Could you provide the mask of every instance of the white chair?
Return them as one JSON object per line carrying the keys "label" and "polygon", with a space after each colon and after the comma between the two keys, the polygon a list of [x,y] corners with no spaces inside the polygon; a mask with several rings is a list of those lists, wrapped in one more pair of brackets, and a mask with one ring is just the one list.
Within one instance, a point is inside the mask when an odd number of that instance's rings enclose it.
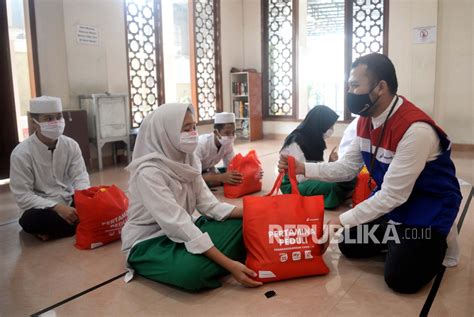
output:
{"label": "white chair", "polygon": [[106,93],[102,94],[80,95],[79,100],[80,108],[86,110],[88,114],[88,128],[89,140],[96,145],[98,154],[98,160],[99,170],[103,170],[102,148],[107,143],[112,142],[114,165],[117,161],[115,142],[120,141],[126,143],[127,155],[129,163],[131,158],[130,143],[130,122],[128,102],[128,96],[125,94],[111,94]]}

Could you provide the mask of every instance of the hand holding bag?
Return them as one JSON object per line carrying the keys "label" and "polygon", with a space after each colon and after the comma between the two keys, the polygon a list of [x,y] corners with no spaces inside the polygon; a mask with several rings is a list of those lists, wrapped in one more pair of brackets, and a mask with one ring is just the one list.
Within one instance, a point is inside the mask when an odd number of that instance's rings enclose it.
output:
{"label": "hand holding bag", "polygon": [[323,236],[324,214],[324,201],[323,196],[301,196],[298,190],[295,172],[295,159],[289,155],[289,176],[292,187],[292,194],[272,196],[280,187],[284,174],[280,173],[270,193],[264,196],[247,196],[243,198],[244,213],[243,218],[243,235],[247,253],[246,266],[258,273],[257,281],[268,282],[306,276],[327,274],[329,269],[324,262],[321,252],[321,246],[318,240]]}
{"label": "hand holding bag", "polygon": [[242,183],[238,184],[239,185],[224,184],[224,196],[227,198],[238,198],[250,194],[261,191],[262,187],[261,172],[261,164],[254,149],[252,150],[245,156],[240,155],[242,154],[238,154],[231,160],[226,172],[237,171],[242,174]]}

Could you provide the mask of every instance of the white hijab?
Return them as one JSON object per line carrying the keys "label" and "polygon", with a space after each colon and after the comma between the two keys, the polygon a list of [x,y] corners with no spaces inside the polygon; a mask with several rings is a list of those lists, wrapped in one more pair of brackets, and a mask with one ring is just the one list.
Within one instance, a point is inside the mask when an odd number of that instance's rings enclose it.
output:
{"label": "white hijab", "polygon": [[194,114],[193,106],[190,104],[163,104],[147,115],[140,127],[133,153],[132,161],[126,169],[131,173],[130,182],[135,177],[140,169],[150,166],[157,167],[162,170],[172,177],[186,183],[191,182],[201,175],[200,169],[197,159],[194,154],[187,154],[179,150],[180,135],[185,115],[188,109]]}

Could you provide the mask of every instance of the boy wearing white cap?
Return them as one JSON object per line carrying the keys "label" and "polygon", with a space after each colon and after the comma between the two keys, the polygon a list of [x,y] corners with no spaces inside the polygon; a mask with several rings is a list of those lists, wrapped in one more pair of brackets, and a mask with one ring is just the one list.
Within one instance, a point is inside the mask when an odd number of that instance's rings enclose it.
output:
{"label": "boy wearing white cap", "polygon": [[[235,155],[233,147],[235,136],[235,113],[223,112],[216,114],[214,122],[214,132],[212,133],[200,135],[198,146],[195,153],[201,162],[203,177],[206,182],[210,187],[222,185],[223,183],[234,184],[239,184],[242,180],[242,176],[238,171],[227,172],[226,169],[229,163]],[[224,168],[219,170],[223,173],[220,173],[214,166],[222,160],[224,163]]]}
{"label": "boy wearing white cap", "polygon": [[90,187],[89,178],[79,146],[74,140],[66,136],[62,135],[65,125],[62,115],[62,106],[60,98],[43,96],[31,100],[29,114],[33,122],[33,127],[36,132],[17,146],[11,154],[10,165],[10,188],[22,213],[19,222],[25,232],[35,235],[42,240],[46,240],[74,235],[78,218],[73,203],[74,190],[80,190]]}

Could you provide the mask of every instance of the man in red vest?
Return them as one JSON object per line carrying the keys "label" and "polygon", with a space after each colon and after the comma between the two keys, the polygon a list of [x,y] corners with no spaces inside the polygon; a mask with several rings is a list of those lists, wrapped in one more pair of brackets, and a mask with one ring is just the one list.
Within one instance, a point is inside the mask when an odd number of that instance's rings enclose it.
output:
{"label": "man in red vest", "polygon": [[[338,244],[341,251],[347,258],[367,258],[386,252],[384,277],[387,285],[397,292],[414,293],[428,283],[439,272],[447,249],[446,238],[454,222],[462,199],[454,165],[450,157],[451,143],[446,134],[430,117],[404,97],[397,95],[398,84],[394,65],[387,56],[374,53],[359,58],[353,62],[348,84],[347,105],[350,111],[360,117],[357,127],[357,135],[345,156],[336,162],[328,163],[296,163],[296,173],[327,182],[340,182],[354,179],[365,164],[377,186],[370,198],[341,215],[328,224],[338,227],[344,227],[343,241]],[[287,157],[281,156],[279,164],[280,172],[287,169]]]}

